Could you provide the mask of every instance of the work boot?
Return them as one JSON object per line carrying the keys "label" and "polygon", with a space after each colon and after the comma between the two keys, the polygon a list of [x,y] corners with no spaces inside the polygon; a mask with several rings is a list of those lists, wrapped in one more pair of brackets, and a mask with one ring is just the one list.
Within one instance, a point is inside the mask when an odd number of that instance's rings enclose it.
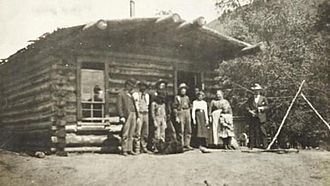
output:
{"label": "work boot", "polygon": [[134,155],[132,156],[137,155],[138,155],[138,154],[132,151],[130,151],[126,152],[130,155]]}
{"label": "work boot", "polygon": [[145,153],[150,154],[152,152],[150,151],[146,148],[142,148],[141,151],[141,153]]}
{"label": "work boot", "polygon": [[124,152],[122,152],[123,157],[124,156],[128,156],[128,154],[125,150]]}

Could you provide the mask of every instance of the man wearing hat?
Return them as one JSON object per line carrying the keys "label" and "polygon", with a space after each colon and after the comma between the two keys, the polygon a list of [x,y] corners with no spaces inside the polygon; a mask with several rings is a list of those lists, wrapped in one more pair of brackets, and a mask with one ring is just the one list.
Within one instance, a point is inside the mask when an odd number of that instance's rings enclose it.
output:
{"label": "man wearing hat", "polygon": [[139,91],[132,94],[136,103],[137,109],[139,113],[139,119],[137,123],[135,134],[135,139],[134,144],[136,153],[150,153],[147,149],[147,145],[149,133],[149,111],[150,97],[148,93],[146,91],[149,86],[148,85],[145,81],[140,81],[136,84],[138,84]]}
{"label": "man wearing hat", "polygon": [[248,100],[246,104],[246,108],[248,116],[249,124],[249,146],[250,148],[257,147],[265,148],[267,147],[267,143],[266,138],[267,134],[265,128],[264,129],[264,124],[267,120],[266,113],[267,108],[268,110],[268,103],[267,98],[261,95],[262,87],[258,84],[256,83],[251,89],[253,92],[253,96],[251,96]]}
{"label": "man wearing hat", "polygon": [[181,145],[188,150],[191,150],[192,148],[190,145],[192,131],[191,124],[190,102],[189,98],[186,94],[188,86],[184,83],[181,83],[178,88],[179,93],[175,98],[173,106],[173,109],[175,117],[176,122],[180,125],[179,130],[177,133],[179,135],[177,136],[179,143],[180,141]]}
{"label": "man wearing hat", "polygon": [[130,79],[125,82],[125,89],[121,92],[118,94],[117,101],[117,110],[120,117],[120,122],[124,123],[123,124],[122,133],[122,153],[124,156],[131,155],[136,155],[133,151],[133,139],[135,132],[137,118],[139,117],[135,101],[132,95],[133,91],[136,86],[136,82],[134,80]]}

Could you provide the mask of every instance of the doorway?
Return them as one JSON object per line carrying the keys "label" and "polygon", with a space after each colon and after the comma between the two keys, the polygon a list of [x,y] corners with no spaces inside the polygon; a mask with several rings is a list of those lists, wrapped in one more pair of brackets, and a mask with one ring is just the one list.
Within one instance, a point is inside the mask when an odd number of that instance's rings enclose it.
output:
{"label": "doorway", "polygon": [[192,72],[188,71],[178,71],[177,74],[177,83],[178,87],[181,83],[186,83],[188,87],[187,92],[187,94],[191,100],[191,101],[194,100],[195,96],[196,88],[201,89],[202,87],[201,73]]}

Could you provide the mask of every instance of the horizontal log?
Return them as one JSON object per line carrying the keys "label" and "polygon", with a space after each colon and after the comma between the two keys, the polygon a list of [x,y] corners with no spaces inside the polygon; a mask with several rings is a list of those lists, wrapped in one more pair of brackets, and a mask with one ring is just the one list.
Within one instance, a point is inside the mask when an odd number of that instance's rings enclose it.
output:
{"label": "horizontal log", "polygon": [[53,116],[53,113],[50,111],[48,111],[44,113],[39,113],[33,114],[26,116],[18,118],[16,118],[2,119],[2,123],[8,123],[15,124],[24,123],[28,123],[42,121],[49,121],[51,116]]}
{"label": "horizontal log", "polygon": [[70,152],[68,153],[73,152],[102,152],[115,153],[119,153],[121,151],[121,147],[120,146],[114,147],[108,146],[110,147],[67,147],[63,150],[66,152]]}
{"label": "horizontal log", "polygon": [[122,129],[123,125],[110,125],[110,126],[102,124],[97,124],[93,123],[95,124],[89,124],[71,125],[67,125],[65,126],[65,130],[68,132],[88,131],[102,131],[114,133],[120,133]]}
{"label": "horizontal log", "polygon": [[[112,86],[123,87],[125,83],[125,81],[129,79],[129,77],[126,77],[126,79],[122,78],[115,78],[111,77],[110,79],[109,77],[109,81],[111,88]],[[145,82],[151,86],[154,86],[156,82],[157,81],[155,81],[152,79],[146,78],[148,79],[144,79]],[[172,82],[170,82],[166,85],[170,88],[174,88],[172,87],[174,86]]]}
{"label": "horizontal log", "polygon": [[55,103],[49,102],[45,102],[45,103],[37,105],[33,105],[35,106],[28,108],[30,109],[26,109],[20,110],[22,109],[17,109],[13,111],[3,111],[0,115],[0,117],[4,118],[13,117],[19,117],[24,116],[29,114],[40,113],[38,112],[43,112],[51,110],[51,109],[54,104]]}
{"label": "horizontal log", "polygon": [[6,97],[8,98],[6,99],[10,100],[19,99],[23,97],[27,97],[32,95],[36,95],[37,93],[42,92],[48,90],[50,90],[50,87],[51,83],[49,82],[45,83],[44,83],[37,86],[35,86],[29,89],[15,93],[12,94]]}
{"label": "horizontal log", "polygon": [[2,131],[13,132],[18,132],[23,131],[21,132],[29,131],[33,131],[37,130],[48,131],[51,129],[52,123],[53,122],[47,121],[45,122],[41,122],[25,123],[21,123],[21,125],[17,125],[2,123],[0,126],[0,127]]}
{"label": "horizontal log", "polygon": [[9,111],[12,110],[20,109],[29,108],[34,105],[42,104],[42,103],[51,101],[51,98],[49,90],[47,90],[43,92],[39,92],[37,95],[33,95],[19,99],[9,101],[5,99],[6,100],[5,103],[4,108]]}
{"label": "horizontal log", "polygon": [[[4,69],[4,74],[3,74],[6,79],[3,79],[8,82],[14,81],[17,77],[22,77],[31,75],[51,66],[54,63],[56,63],[56,60],[49,60],[45,58],[45,60],[31,61],[27,63],[17,62],[15,62],[11,63],[15,66],[5,66]],[[15,74],[14,76],[12,75]]]}
{"label": "horizontal log", "polygon": [[94,145],[100,145],[104,144],[105,141],[108,140],[108,136],[106,135],[78,135],[71,133],[70,133],[66,135],[66,142],[68,146],[73,145],[83,145],[87,146]]}
{"label": "horizontal log", "polygon": [[137,62],[136,60],[112,60],[108,62],[109,66],[109,68],[118,67],[136,68],[146,69],[153,70],[157,70],[172,71],[173,69],[173,65],[167,65],[156,63],[146,63],[146,62],[142,60]]}
{"label": "horizontal log", "polygon": [[171,63],[182,64],[190,64],[193,62],[185,60],[166,57],[153,56],[140,54],[126,53],[104,51],[89,49],[91,50],[85,51],[87,50],[77,50],[75,51],[79,57],[77,59],[78,62],[106,62],[110,59],[115,59],[136,60],[142,60],[162,63],[173,64]]}
{"label": "horizontal log", "polygon": [[49,73],[50,69],[51,68],[47,68],[42,71],[34,72],[33,75],[26,77],[21,77],[22,81],[18,81],[6,84],[6,88],[4,91],[4,93],[5,95],[9,95],[13,93],[14,92],[25,90],[28,88],[39,85],[48,81],[50,81]]}
{"label": "horizontal log", "polygon": [[157,71],[158,70],[149,71],[144,69],[122,68],[117,67],[115,68],[111,68],[109,71],[109,73],[126,75],[129,76],[137,76],[146,77],[151,76],[161,78],[172,78],[173,76],[173,74],[165,72]]}

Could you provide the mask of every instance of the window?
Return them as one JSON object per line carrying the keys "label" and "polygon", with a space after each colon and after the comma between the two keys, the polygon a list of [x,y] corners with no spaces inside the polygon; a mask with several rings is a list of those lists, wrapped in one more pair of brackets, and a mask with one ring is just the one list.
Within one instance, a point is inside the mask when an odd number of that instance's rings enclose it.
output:
{"label": "window", "polygon": [[105,110],[104,105],[105,107],[105,97],[104,92],[105,88],[104,79],[105,81],[104,74],[104,63],[97,64],[83,63],[81,71],[81,99],[82,117],[82,121],[91,122],[100,122],[104,116]]}

